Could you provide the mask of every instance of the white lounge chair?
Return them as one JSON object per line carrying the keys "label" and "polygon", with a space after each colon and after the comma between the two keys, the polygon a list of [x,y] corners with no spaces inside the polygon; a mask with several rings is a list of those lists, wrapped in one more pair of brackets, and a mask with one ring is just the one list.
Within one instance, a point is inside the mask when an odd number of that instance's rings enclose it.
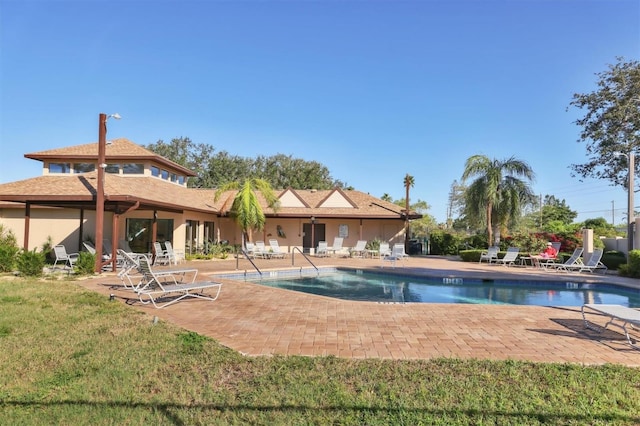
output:
{"label": "white lounge chair", "polygon": [[519,254],[519,248],[515,247],[509,247],[504,257],[502,258],[497,258],[495,259],[490,263],[501,264],[505,266],[509,266],[514,265],[517,258]]}
{"label": "white lounge chair", "polygon": [[171,242],[169,241],[165,241],[164,246],[165,244],[165,251],[169,259],[169,264],[173,263],[173,264],[177,265],[179,260],[180,260],[179,257],[173,248]]}
{"label": "white lounge chair", "polygon": [[367,251],[366,248],[367,241],[365,240],[358,240],[356,244],[357,245],[350,249],[350,256],[353,257],[364,257]]}
{"label": "white lounge chair", "polygon": [[493,259],[494,260],[498,258],[498,255],[499,247],[495,246],[491,246],[485,251],[481,252],[479,262],[480,264],[484,259],[487,263],[491,263]]}
{"label": "white lounge chair", "polygon": [[395,265],[398,260],[402,261],[409,257],[405,252],[403,243],[396,243],[393,247],[391,254],[387,256],[383,257],[383,261],[390,261],[395,268]]}
{"label": "white lounge chair", "polygon": [[157,241],[153,243],[154,251],[154,259],[153,264],[155,265],[159,264],[166,265],[171,263],[171,259],[168,252],[163,248],[160,242]]}
{"label": "white lounge chair", "polygon": [[[581,311],[585,327],[600,332],[604,331],[609,325],[615,326],[620,328],[624,331],[628,344],[635,349],[640,350],[637,341],[632,340],[626,325],[631,325],[632,328],[636,329],[640,328],[640,311],[620,305],[604,304],[583,304]],[[585,308],[587,308],[598,313],[599,314],[607,316],[610,320],[602,327],[593,325],[587,321],[585,314]]]}
{"label": "white lounge chair", "polygon": [[245,254],[248,258],[252,258],[254,257],[255,245],[253,242],[245,242],[245,247],[244,252],[245,250]]}
{"label": "white lounge chair", "polygon": [[267,259],[271,258],[271,253],[266,247],[264,241],[256,241],[255,243],[254,256],[256,258],[260,258]]}
{"label": "white lounge chair", "polygon": [[381,242],[379,246],[378,256],[382,259],[392,254],[389,243],[385,242]]}
{"label": "white lounge chair", "polygon": [[288,254],[280,249],[278,241],[275,239],[270,239],[269,241],[271,257],[274,258],[278,258],[282,259],[286,257],[287,255]]}
{"label": "white lounge chair", "polygon": [[315,254],[318,257],[327,257],[328,255],[328,246],[326,241],[319,241],[318,244]]}
{"label": "white lounge chair", "polygon": [[[141,258],[139,262],[139,268],[145,282],[144,285],[137,289],[138,296],[141,303],[146,304],[151,302],[156,308],[164,308],[181,300],[187,297],[191,297],[215,301],[219,296],[222,284],[211,281],[196,282],[197,270],[194,270],[193,279],[189,282],[179,281],[176,277],[176,271],[154,271],[146,258]],[[214,296],[205,294],[204,291],[214,288],[218,288]],[[162,298],[173,296],[169,300],[162,302]],[[188,270],[183,270],[183,278],[185,271]]]}
{"label": "white lounge chair", "polygon": [[336,255],[343,254],[341,255],[346,255],[348,254],[343,247],[343,238],[341,237],[335,237],[334,240],[333,244],[331,247],[327,247],[327,251],[331,256],[331,254]]}
{"label": "white lounge chair", "polygon": [[571,267],[577,264],[582,264],[581,256],[583,252],[583,248],[577,247],[569,258],[565,262],[561,263],[556,263],[550,262],[541,264],[545,270],[568,271],[567,267]]}
{"label": "white lounge chair", "polygon": [[588,272],[592,273],[598,270],[602,270],[605,275],[608,268],[601,261],[603,253],[603,249],[594,249],[594,250],[591,256],[587,261],[580,264],[569,265],[564,267],[565,270],[571,272]]}
{"label": "white lounge chair", "polygon": [[[102,263],[103,263],[102,269],[103,271],[107,271],[111,269],[111,265],[112,264],[108,263],[111,259],[111,255],[106,252],[103,247],[102,259]],[[94,245],[90,242],[86,241],[82,243],[84,247],[87,252],[95,256],[97,252]]]}
{"label": "white lounge chair", "polygon": [[56,258],[54,262],[53,268],[54,270],[60,261],[64,265],[64,269],[68,267],[71,271],[72,270],[76,262],[79,257],[79,253],[67,253],[65,245],[57,245],[53,247]]}

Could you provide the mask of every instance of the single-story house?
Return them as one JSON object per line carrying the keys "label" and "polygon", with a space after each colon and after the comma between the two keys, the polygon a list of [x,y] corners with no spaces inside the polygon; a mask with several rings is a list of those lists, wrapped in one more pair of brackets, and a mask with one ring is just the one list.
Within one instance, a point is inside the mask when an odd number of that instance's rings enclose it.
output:
{"label": "single-story house", "polygon": [[[98,142],[25,154],[26,158],[41,161],[43,165],[41,176],[0,185],[0,223],[14,232],[20,245],[26,249],[41,247],[49,238],[53,245],[64,244],[69,252],[82,250],[82,242],[95,238],[98,174],[104,171],[104,217],[103,238],[112,241],[115,246],[124,241],[136,252],[150,252],[154,241],[170,241],[176,249],[191,253],[201,250],[209,243],[224,241],[234,244],[242,244],[241,230],[228,214],[234,192],[225,193],[214,202],[215,189],[189,188],[186,181],[194,172],[122,137],[106,143],[103,167],[98,167]],[[309,253],[321,241],[333,242],[334,237],[344,237],[344,246],[354,246],[357,240],[378,239],[392,243],[404,241],[405,212],[402,207],[359,191],[339,189],[323,190],[277,189],[279,207],[275,212],[264,203],[266,224],[262,233],[252,235],[254,240],[277,238],[282,249],[289,251],[296,247]],[[409,219],[420,218],[420,214],[410,214]]]}

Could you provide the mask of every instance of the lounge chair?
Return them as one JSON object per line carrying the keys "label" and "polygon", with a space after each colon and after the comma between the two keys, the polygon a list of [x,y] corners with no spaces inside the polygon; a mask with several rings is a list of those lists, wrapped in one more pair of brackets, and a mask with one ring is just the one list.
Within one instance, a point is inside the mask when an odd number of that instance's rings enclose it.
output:
{"label": "lounge chair", "polygon": [[378,254],[381,259],[383,259],[388,256],[389,256],[393,253],[392,252],[390,248],[389,243],[384,242],[380,242]]}
{"label": "lounge chair", "polygon": [[519,248],[515,247],[509,247],[504,257],[502,258],[497,258],[489,263],[501,264],[505,266],[510,266],[514,265],[517,258],[519,254]]}
{"label": "lounge chair", "polygon": [[126,239],[122,239],[120,240],[119,241],[119,250],[121,249],[122,251],[127,253],[133,257],[137,258],[141,256],[145,256],[145,257],[149,258],[153,257],[151,253],[138,253],[133,251],[130,246],[128,241]]}
{"label": "lounge chair", "polygon": [[[101,270],[106,271],[111,270],[111,264],[109,263],[111,259],[111,254],[108,254],[103,247],[102,260],[103,265]],[[96,256],[97,252],[93,243],[87,241],[82,243],[86,251],[95,256]]]}
{"label": "lounge chair", "polygon": [[171,263],[171,259],[169,253],[164,249],[162,247],[161,243],[157,241],[153,243],[154,249],[154,259],[153,264],[155,265],[159,264],[166,265]]}
{"label": "lounge chair", "polygon": [[65,245],[57,245],[53,247],[56,258],[54,262],[53,268],[54,270],[59,262],[61,261],[65,268],[69,267],[69,270],[72,270],[75,264],[79,257],[79,253],[67,253]]}
{"label": "lounge chair", "polygon": [[271,253],[266,247],[264,241],[256,241],[255,243],[254,256],[256,258],[260,258],[267,259],[271,258]]}
{"label": "lounge chair", "polygon": [[393,247],[391,254],[387,256],[383,257],[383,261],[390,261],[394,268],[397,260],[402,261],[409,257],[405,252],[403,243],[396,243]]}
{"label": "lounge chair", "polygon": [[[620,305],[604,304],[583,304],[581,311],[585,327],[600,332],[604,331],[609,325],[615,326],[620,328],[624,331],[628,344],[635,349],[640,350],[640,347],[637,342],[631,339],[626,325],[630,325],[636,329],[640,328],[640,311]],[[602,327],[593,325],[587,321],[585,314],[585,307],[600,314],[608,317],[609,321]]]}
{"label": "lounge chair", "polygon": [[491,263],[493,259],[494,260],[498,258],[498,254],[499,248],[498,246],[493,246],[488,248],[488,250],[481,252],[479,262],[480,264],[484,259],[487,263]]}
{"label": "lounge chair", "polygon": [[172,243],[169,241],[165,241],[164,246],[165,244],[165,251],[169,259],[169,263],[171,264],[172,263],[176,265],[178,264],[179,260],[183,260],[182,259],[176,252],[172,246]]}
{"label": "lounge chair", "polygon": [[287,255],[288,254],[280,249],[278,241],[275,239],[270,239],[269,241],[271,257],[274,258],[278,258],[282,259],[286,257]]}
{"label": "lounge chair", "polygon": [[[103,242],[103,255],[107,255],[109,260],[112,258],[113,254],[113,247],[110,240],[104,239]],[[117,267],[120,267],[124,260],[123,258],[116,253],[116,263]]]}
{"label": "lounge chair", "polygon": [[[127,252],[121,249],[118,249],[118,255],[124,259],[123,263],[117,274],[118,278],[120,278],[125,288],[131,289],[135,291],[143,282],[143,277],[139,272],[139,261],[141,256],[146,258],[146,255],[136,255]],[[137,271],[137,275],[133,273]]]}
{"label": "lounge chair", "polygon": [[327,252],[330,254],[336,255],[340,254],[344,255],[348,254],[344,248],[343,247],[343,238],[341,237],[335,237],[334,240],[333,244],[331,247],[327,247]]}
{"label": "lounge chair", "polygon": [[315,254],[318,257],[327,257],[328,255],[328,246],[326,241],[319,241],[318,244]]}
{"label": "lounge chair", "polygon": [[255,244],[252,242],[245,242],[245,247],[244,251],[245,255],[249,258],[254,258]]}
{"label": "lounge chair", "polygon": [[366,247],[367,241],[365,240],[358,240],[356,244],[357,245],[350,249],[350,256],[353,257],[364,257],[367,252]]}
{"label": "lounge chair", "polygon": [[581,256],[583,252],[583,248],[577,247],[569,258],[565,262],[561,263],[557,263],[549,262],[541,264],[545,270],[556,270],[560,271],[561,270],[566,272],[568,269],[566,268],[582,263]]}
{"label": "lounge chair", "polygon": [[601,260],[603,253],[603,249],[594,249],[594,250],[590,258],[584,263],[565,266],[564,269],[569,272],[588,272],[592,273],[598,270],[602,270],[605,275],[608,267],[602,263]]}
{"label": "lounge chair", "polygon": [[[139,269],[144,278],[145,284],[136,290],[140,301],[144,304],[151,303],[158,309],[164,308],[181,300],[187,297],[193,297],[213,301],[217,299],[220,293],[222,284],[211,281],[196,282],[197,268],[190,282],[179,281],[176,276],[177,271],[154,271],[147,258],[141,258],[139,262]],[[217,288],[215,296],[210,296],[203,292],[212,288]],[[176,296],[162,303],[161,299],[170,296]],[[184,277],[187,270],[182,270],[182,277]]]}

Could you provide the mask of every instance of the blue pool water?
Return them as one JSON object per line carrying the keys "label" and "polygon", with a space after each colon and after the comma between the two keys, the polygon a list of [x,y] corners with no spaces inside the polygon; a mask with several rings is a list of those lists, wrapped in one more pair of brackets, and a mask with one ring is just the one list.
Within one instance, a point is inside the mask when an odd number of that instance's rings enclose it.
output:
{"label": "blue pool water", "polygon": [[476,279],[417,277],[384,274],[362,271],[338,271],[310,276],[281,276],[250,280],[263,285],[347,300],[380,302],[385,303],[446,303],[469,304],[503,304],[553,306],[580,306],[585,303],[594,303],[617,304],[634,308],[640,307],[640,291],[604,284],[593,284],[569,281],[555,282],[533,281],[480,280]]}

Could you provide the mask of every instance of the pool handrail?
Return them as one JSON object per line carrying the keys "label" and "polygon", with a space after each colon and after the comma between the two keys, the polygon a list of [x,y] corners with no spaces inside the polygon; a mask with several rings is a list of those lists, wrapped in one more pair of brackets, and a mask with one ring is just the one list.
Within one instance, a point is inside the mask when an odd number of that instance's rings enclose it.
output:
{"label": "pool handrail", "polygon": [[296,250],[314,267],[317,272],[319,272],[318,268],[311,260],[299,247],[293,245],[291,253],[292,265],[293,266],[295,266],[295,252]]}
{"label": "pool handrail", "polygon": [[[244,248],[241,248],[240,251],[245,258],[249,261],[260,275],[262,278],[262,273],[255,263],[253,261],[247,252]],[[239,268],[239,260],[240,256],[236,255],[236,270],[240,269]]]}

